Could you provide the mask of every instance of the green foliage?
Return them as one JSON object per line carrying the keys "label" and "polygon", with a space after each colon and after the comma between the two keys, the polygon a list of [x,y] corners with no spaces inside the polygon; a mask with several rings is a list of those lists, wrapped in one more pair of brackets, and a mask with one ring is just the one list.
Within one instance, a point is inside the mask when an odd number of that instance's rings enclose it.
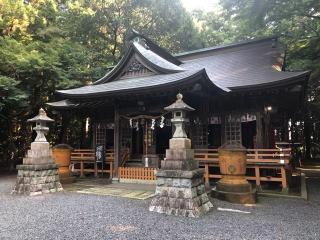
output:
{"label": "green foliage", "polygon": [[[30,127],[24,122],[49,100],[54,100],[56,90],[79,86],[94,81],[104,75],[107,68],[115,64],[123,54],[132,27],[145,34],[162,46],[174,52],[179,52],[204,47],[273,34],[278,34],[288,47],[287,70],[313,70],[310,85],[310,105],[314,119],[320,119],[320,85],[319,81],[320,71],[320,13],[320,2],[315,0],[221,0],[221,8],[214,12],[206,12],[196,11],[191,14],[184,9],[180,1],[163,0],[33,0],[0,0],[0,148],[6,149],[4,158],[10,161],[22,156],[29,142]],[[57,133],[52,132],[52,139],[58,139]]]}
{"label": "green foliage", "polygon": [[[197,30],[194,26],[192,18],[184,9],[179,1],[135,0],[65,0],[61,1],[51,0],[0,0],[0,125],[0,144],[8,161],[22,157],[30,139],[30,126],[26,125],[26,120],[34,115],[49,100],[55,100],[55,90],[79,86],[94,81],[104,75],[107,68],[117,62],[125,49],[127,40],[132,28],[140,30],[156,40],[163,46],[175,51],[180,51],[198,47]],[[57,133],[52,133],[52,139],[59,141]]]}
{"label": "green foliage", "polygon": [[226,20],[236,27],[233,33],[236,39],[246,39],[254,37],[259,37],[274,34],[280,36],[280,40],[287,45],[286,70],[311,70],[311,75],[309,83],[308,100],[309,114],[311,117],[309,120],[313,130],[313,141],[320,142],[320,54],[320,1],[316,0],[224,0],[219,2],[223,8],[222,14]]}
{"label": "green foliage", "polygon": [[0,103],[0,110],[4,107],[13,107],[18,105],[25,106],[26,102],[24,101],[27,99],[28,95],[23,91],[16,86],[20,83],[19,82],[12,78],[0,75],[0,90],[3,93],[2,100]]}

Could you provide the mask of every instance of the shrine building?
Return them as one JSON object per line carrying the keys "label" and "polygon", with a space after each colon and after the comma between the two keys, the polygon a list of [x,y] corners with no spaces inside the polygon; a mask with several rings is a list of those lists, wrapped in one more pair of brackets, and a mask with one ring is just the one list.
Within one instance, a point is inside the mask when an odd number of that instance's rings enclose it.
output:
{"label": "shrine building", "polygon": [[[119,169],[128,167],[145,168],[159,168],[159,162],[164,156],[172,135],[171,116],[163,109],[174,101],[178,93],[183,94],[183,100],[195,110],[188,115],[189,121],[187,132],[200,162],[210,159],[214,162],[215,156],[213,151],[228,140],[240,143],[254,154],[261,150],[271,151],[276,155],[279,148],[276,144],[292,143],[294,122],[303,121],[306,90],[310,72],[306,71],[299,72],[285,71],[285,48],[276,37],[270,37],[252,40],[221,46],[205,48],[176,54],[172,54],[144,35],[134,31],[132,38],[126,51],[119,62],[101,78],[89,85],[77,88],[56,91],[59,101],[47,103],[50,107],[62,113],[66,112],[79,115],[84,119],[89,119],[93,129],[89,148],[93,149],[100,144],[112,153],[113,162],[111,176],[121,178]],[[279,165],[290,164],[290,159],[281,159],[281,153],[275,159]],[[260,157],[258,161],[268,159],[267,155]],[[281,166],[274,169],[276,175]],[[258,176],[255,171],[255,181]]]}

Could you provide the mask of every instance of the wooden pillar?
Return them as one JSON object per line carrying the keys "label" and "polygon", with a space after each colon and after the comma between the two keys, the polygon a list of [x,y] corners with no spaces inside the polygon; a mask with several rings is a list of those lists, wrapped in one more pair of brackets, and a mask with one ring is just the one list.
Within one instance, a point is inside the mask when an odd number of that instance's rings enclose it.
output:
{"label": "wooden pillar", "polygon": [[119,109],[118,105],[115,105],[114,110],[114,160],[113,173],[113,177],[112,175],[113,180],[118,181],[118,171],[120,159],[120,124]]}
{"label": "wooden pillar", "polygon": [[96,141],[97,127],[97,123],[95,122],[93,123],[92,138],[93,138],[92,141],[92,147],[91,145],[92,149],[94,149],[96,148]]}
{"label": "wooden pillar", "polygon": [[225,129],[226,125],[225,118],[225,114],[221,114],[220,118],[221,116],[221,145],[222,145],[226,142]]}
{"label": "wooden pillar", "polygon": [[270,148],[270,126],[271,128],[270,124],[271,120],[270,119],[270,113],[267,113],[265,116],[264,121],[265,125],[264,130],[264,147]]}
{"label": "wooden pillar", "polygon": [[261,112],[257,112],[256,115],[256,144],[255,148],[262,148],[264,147],[264,143],[263,138],[264,138],[263,121],[263,114]]}

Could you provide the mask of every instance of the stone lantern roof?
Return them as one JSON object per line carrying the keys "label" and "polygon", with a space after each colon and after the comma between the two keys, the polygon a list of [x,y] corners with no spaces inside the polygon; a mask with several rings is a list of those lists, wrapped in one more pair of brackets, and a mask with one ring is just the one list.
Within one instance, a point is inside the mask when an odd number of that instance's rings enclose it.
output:
{"label": "stone lantern roof", "polygon": [[195,109],[186,104],[182,99],[183,99],[183,95],[180,93],[178,93],[176,97],[177,99],[174,103],[164,108],[166,110],[171,112],[176,111],[184,110],[185,111],[194,111]]}
{"label": "stone lantern roof", "polygon": [[39,110],[39,114],[36,116],[32,118],[27,120],[29,122],[39,122],[37,121],[42,122],[40,121],[45,122],[53,122],[54,120],[48,117],[45,111],[43,110],[45,109],[40,108]]}

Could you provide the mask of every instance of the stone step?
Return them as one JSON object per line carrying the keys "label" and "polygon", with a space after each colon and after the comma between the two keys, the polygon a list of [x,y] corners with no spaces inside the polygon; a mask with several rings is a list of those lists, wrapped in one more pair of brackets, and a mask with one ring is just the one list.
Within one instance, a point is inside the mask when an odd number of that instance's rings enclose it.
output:
{"label": "stone step", "polygon": [[142,162],[133,162],[129,161],[131,162],[126,162],[125,165],[125,167],[143,167],[144,166]]}

